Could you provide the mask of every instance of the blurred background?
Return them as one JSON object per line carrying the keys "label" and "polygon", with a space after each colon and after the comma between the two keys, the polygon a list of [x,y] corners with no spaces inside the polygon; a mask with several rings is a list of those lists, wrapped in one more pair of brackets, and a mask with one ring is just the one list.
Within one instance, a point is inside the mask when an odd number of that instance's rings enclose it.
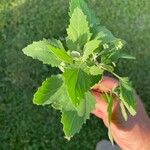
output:
{"label": "blurred background", "polygon": [[[97,142],[102,139],[107,139],[107,131],[103,125],[102,121],[93,116],[88,120],[86,125],[84,125],[80,133],[76,135],[69,143],[64,138],[60,121],[60,113],[48,107],[42,107],[33,105],[32,102],[33,95],[36,90],[46,78],[57,72],[55,68],[45,65],[24,55],[21,50],[27,45],[35,41],[46,38],[65,36],[69,17],[68,16],[68,0],[0,0],[0,150],[72,150],[94,150]],[[129,76],[132,81],[134,87],[143,100],[146,110],[150,116],[150,0],[88,0],[90,7],[94,9],[102,25],[106,26],[114,35],[127,41],[127,44],[124,50],[138,58],[134,61],[122,61],[118,62],[118,67],[115,71],[122,76]]]}

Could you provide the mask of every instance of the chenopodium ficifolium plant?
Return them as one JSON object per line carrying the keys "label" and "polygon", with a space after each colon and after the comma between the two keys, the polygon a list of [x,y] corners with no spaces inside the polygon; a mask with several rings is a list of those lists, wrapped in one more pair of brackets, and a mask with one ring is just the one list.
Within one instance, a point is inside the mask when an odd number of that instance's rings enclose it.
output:
{"label": "chenopodium ficifolium plant", "polygon": [[[127,77],[121,77],[114,72],[114,68],[116,67],[116,62],[121,58],[130,59],[134,59],[134,57],[124,54],[121,50],[125,44],[125,41],[122,40],[113,36],[113,34],[103,26],[101,26],[93,11],[89,8],[84,0],[71,0],[70,3],[69,15],[70,17],[70,23],[67,29],[67,35],[65,40],[50,39],[48,40],[44,39],[40,41],[34,42],[30,45],[23,49],[24,54],[33,58],[41,61],[45,64],[50,65],[53,67],[58,67],[62,73],[57,75],[53,75],[45,80],[42,85],[35,94],[33,99],[33,103],[37,105],[51,105],[55,109],[60,110],[62,114],[61,117],[61,122],[63,125],[63,130],[66,138],[69,139],[74,136],[74,134],[79,132],[83,125],[90,116],[91,111],[95,109],[95,105],[96,101],[90,92],[91,87],[92,87],[102,79],[104,72],[109,72],[114,76],[118,78],[119,82],[118,86],[110,92],[103,94],[108,104],[108,121],[110,125],[111,119],[113,100],[112,96],[115,95],[120,98],[118,99],[120,106],[124,119],[126,120],[129,112],[133,117],[136,113],[136,109],[133,89]],[[109,139],[113,142],[109,125],[108,131]]]}

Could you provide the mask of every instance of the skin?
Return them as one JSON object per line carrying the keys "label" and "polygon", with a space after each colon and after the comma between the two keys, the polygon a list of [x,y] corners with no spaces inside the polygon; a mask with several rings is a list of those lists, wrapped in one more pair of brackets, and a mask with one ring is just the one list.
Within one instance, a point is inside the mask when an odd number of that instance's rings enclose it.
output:
{"label": "skin", "polygon": [[[135,95],[136,99],[136,109],[137,113],[134,117],[128,114],[128,119],[129,120],[125,121],[120,110],[120,106],[116,96],[115,98],[114,96],[113,103],[113,110],[111,118],[111,122],[110,124],[112,135],[115,141],[122,150],[150,150],[150,120],[139,97],[136,93]],[[96,100],[96,107],[94,111],[92,111],[93,114],[99,118],[102,119],[106,127],[108,127],[107,112],[107,105],[106,101],[102,98],[101,93],[104,92],[108,92],[118,85],[118,81],[112,78],[108,77],[104,77],[98,84],[93,87],[91,91],[94,96],[95,96]]]}

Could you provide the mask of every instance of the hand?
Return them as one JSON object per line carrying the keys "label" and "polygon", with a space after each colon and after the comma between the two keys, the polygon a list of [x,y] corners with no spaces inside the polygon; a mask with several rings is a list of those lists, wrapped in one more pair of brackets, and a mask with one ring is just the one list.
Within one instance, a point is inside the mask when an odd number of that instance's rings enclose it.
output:
{"label": "hand", "polygon": [[[136,109],[137,113],[135,117],[128,115],[128,119],[126,122],[124,119],[121,112],[119,102],[117,97],[114,97],[113,102],[113,109],[112,113],[110,126],[113,138],[114,138],[115,142],[119,145],[121,149],[126,150],[150,150],[150,120],[147,114],[146,113],[142,103],[139,97],[135,94],[136,100]],[[107,113],[107,105],[106,101],[102,99],[101,93],[103,92],[107,92],[109,91],[118,85],[118,81],[109,77],[104,77],[100,83],[99,83],[93,87],[91,93],[95,96],[96,100],[96,108],[92,113],[103,120],[103,121],[107,128],[108,126]]]}

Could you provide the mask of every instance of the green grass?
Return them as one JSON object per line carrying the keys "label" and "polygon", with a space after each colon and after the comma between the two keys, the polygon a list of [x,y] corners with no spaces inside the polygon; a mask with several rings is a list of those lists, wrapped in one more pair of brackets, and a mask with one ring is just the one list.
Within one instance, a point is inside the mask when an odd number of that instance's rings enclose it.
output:
{"label": "green grass", "polygon": [[[57,73],[57,70],[52,68],[32,59],[27,57],[22,53],[21,49],[33,41],[44,38],[57,37],[60,35],[65,35],[66,33],[65,29],[68,22],[68,17],[67,13],[68,7],[68,0],[1,0],[0,3],[0,144],[0,149],[3,150],[45,150],[49,149],[54,150],[67,150],[71,149],[78,150],[78,149],[93,150],[96,144],[100,139],[107,138],[107,131],[100,120],[93,116],[91,118],[83,128],[80,133],[75,136],[69,143],[63,137],[62,126],[60,123],[60,114],[48,107],[39,107],[32,104],[32,97],[37,88],[41,84],[44,79],[54,73]],[[118,63],[119,69],[116,71],[123,76],[129,75],[135,88],[141,97],[146,107],[147,112],[150,116],[150,84],[150,48],[149,44],[150,38],[149,34],[150,28],[150,0],[114,0],[88,0],[89,4],[96,12],[100,19],[101,24],[104,25],[114,33],[118,37],[120,37],[127,41],[127,46],[125,49],[128,53],[138,57],[135,61],[121,61]]]}

